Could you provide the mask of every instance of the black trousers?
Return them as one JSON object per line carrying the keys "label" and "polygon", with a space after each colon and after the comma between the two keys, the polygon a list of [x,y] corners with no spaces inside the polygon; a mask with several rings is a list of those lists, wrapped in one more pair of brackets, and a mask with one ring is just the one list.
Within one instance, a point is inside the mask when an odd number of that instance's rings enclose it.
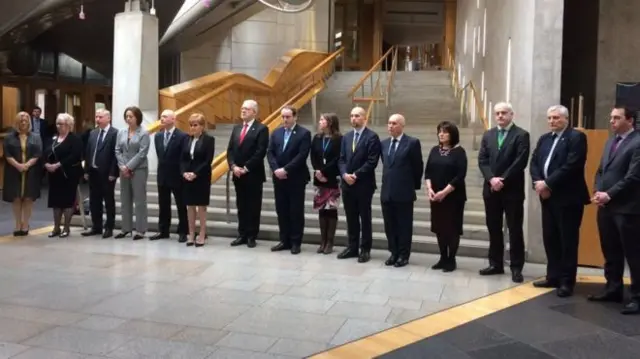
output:
{"label": "black trousers", "polygon": [[350,249],[356,251],[359,249],[364,252],[370,252],[372,245],[372,213],[371,208],[374,189],[354,188],[342,191],[343,203],[347,220],[348,244]]}
{"label": "black trousers", "polygon": [[239,180],[234,182],[236,197],[236,205],[238,213],[238,236],[244,238],[257,238],[259,232],[263,191],[263,181],[257,181]]}
{"label": "black trousers", "polygon": [[158,185],[159,205],[159,233],[166,235],[170,234],[171,219],[172,215],[171,200],[171,194],[173,194],[178,214],[178,224],[177,233],[180,235],[186,235],[189,233],[188,226],[187,210],[183,200],[182,188],[162,185]]}
{"label": "black trousers", "polygon": [[108,229],[113,230],[115,225],[115,186],[116,180],[110,181],[107,176],[105,176],[93,168],[89,170],[90,210],[93,230],[100,231],[103,229],[103,201],[104,203],[104,209],[106,212],[106,220],[104,224],[104,229]]}
{"label": "black trousers", "polygon": [[413,228],[413,224],[414,202],[381,202],[384,222],[384,228],[388,243],[388,248],[392,255],[399,258],[409,259],[411,251]]}
{"label": "black trousers", "polygon": [[625,257],[629,266],[631,278],[631,282],[630,293],[633,298],[640,299],[640,215],[613,213],[605,208],[598,209],[597,220],[601,244],[601,248],[605,258],[605,266],[604,271],[607,282],[607,291],[623,291],[623,278],[625,266]]}
{"label": "black trousers", "polygon": [[500,268],[504,268],[504,247],[503,218],[506,216],[507,227],[509,232],[510,252],[510,268],[515,269],[522,270],[525,260],[525,251],[523,227],[524,213],[524,200],[516,199],[511,199],[499,193],[494,193],[484,198],[486,218],[486,223],[490,238],[490,243],[488,256],[490,265]]}
{"label": "black trousers", "polygon": [[543,201],[542,204],[542,216],[543,242],[547,259],[547,280],[558,282],[572,287],[575,285],[577,270],[579,238],[580,227],[584,210],[584,205],[560,205]]}
{"label": "black trousers", "polygon": [[279,228],[280,241],[288,246],[295,245],[301,245],[303,236],[305,219],[305,211],[304,207],[306,183],[292,183],[286,181],[274,181],[275,202]]}

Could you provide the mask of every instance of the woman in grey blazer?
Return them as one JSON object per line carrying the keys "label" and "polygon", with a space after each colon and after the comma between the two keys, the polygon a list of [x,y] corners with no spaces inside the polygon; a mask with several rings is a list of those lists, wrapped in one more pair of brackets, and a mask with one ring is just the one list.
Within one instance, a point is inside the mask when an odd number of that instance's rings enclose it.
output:
{"label": "woman in grey blazer", "polygon": [[148,163],[147,156],[150,144],[150,136],[141,126],[143,118],[141,110],[137,107],[133,106],[126,109],[124,115],[128,128],[119,130],[116,143],[115,152],[120,172],[120,184],[122,224],[121,233],[117,234],[114,238],[123,238],[133,232],[133,208],[135,202],[136,232],[132,240],[143,239],[148,227],[147,216],[146,186],[148,175]]}

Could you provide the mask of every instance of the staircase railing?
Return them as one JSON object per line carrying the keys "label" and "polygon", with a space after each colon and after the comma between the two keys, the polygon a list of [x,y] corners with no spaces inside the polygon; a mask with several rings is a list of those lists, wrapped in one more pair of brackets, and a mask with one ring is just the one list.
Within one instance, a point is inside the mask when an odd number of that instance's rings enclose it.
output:
{"label": "staircase railing", "polygon": [[455,97],[460,101],[460,127],[465,128],[471,128],[473,131],[473,150],[479,150],[479,139],[489,127],[488,117],[492,110],[488,108],[487,100],[483,95],[479,93],[476,87],[472,81],[463,84],[456,70],[456,63],[452,52],[447,48],[447,55],[445,65],[450,70],[451,82]]}
{"label": "staircase railing", "polygon": [[[391,94],[393,90],[393,83],[398,65],[398,46],[392,46],[360,79],[346,95],[351,98],[354,105],[359,105],[366,109],[366,120],[376,123],[381,114],[379,105],[384,103],[384,115],[388,116],[388,110],[391,103]],[[382,68],[384,64],[387,68]]]}

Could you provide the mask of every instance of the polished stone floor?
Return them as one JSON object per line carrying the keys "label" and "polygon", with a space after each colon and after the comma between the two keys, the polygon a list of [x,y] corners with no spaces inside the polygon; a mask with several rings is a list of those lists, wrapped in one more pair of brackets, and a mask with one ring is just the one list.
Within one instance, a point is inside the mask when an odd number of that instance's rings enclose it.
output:
{"label": "polished stone floor", "polygon": [[[482,278],[475,273],[487,263],[483,260],[459,258],[459,271],[447,274],[427,269],[435,260],[435,255],[413,254],[410,266],[398,269],[384,267],[385,251],[374,251],[371,263],[359,264],[354,260],[338,261],[335,257],[315,254],[313,246],[304,246],[301,255],[269,252],[270,242],[260,242],[255,249],[228,247],[229,238],[212,238],[204,248],[185,247],[174,240],[146,241],[88,239],[79,237],[80,228],[76,228],[69,239],[48,239],[44,233],[19,239],[0,237],[0,358],[189,358],[300,358],[408,321],[512,286],[509,276]],[[527,265],[525,272],[527,281],[543,274],[543,266]]]}

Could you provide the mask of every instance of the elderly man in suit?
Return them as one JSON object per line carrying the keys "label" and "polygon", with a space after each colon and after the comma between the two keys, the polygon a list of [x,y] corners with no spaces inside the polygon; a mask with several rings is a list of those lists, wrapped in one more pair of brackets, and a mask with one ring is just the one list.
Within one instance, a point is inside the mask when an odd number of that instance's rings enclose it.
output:
{"label": "elderly man in suit", "polygon": [[164,110],[161,115],[161,121],[163,129],[154,136],[155,148],[158,160],[157,175],[157,179],[159,202],[159,214],[158,233],[150,237],[150,240],[156,240],[170,238],[171,214],[171,195],[173,194],[178,214],[178,225],[177,232],[179,236],[178,242],[183,243],[187,241],[188,227],[187,209],[183,201],[183,180],[180,169],[180,163],[183,146],[188,137],[185,133],[175,127],[175,113],[171,110]]}
{"label": "elderly man in suit", "polygon": [[383,167],[381,194],[381,202],[385,232],[391,254],[384,264],[388,266],[402,267],[408,264],[411,251],[413,228],[413,221],[414,203],[417,198],[415,191],[420,189],[424,164],[422,157],[420,140],[404,134],[405,118],[399,114],[393,114],[388,121],[388,130],[390,137],[381,142],[381,156]]}
{"label": "elderly man in suit", "polygon": [[274,131],[271,137],[267,154],[268,163],[273,173],[273,180],[280,237],[280,242],[270,249],[273,251],[290,250],[293,255],[300,253],[304,228],[304,206],[306,185],[310,180],[309,169],[307,165],[307,159],[310,151],[311,141],[311,134],[309,130],[297,124],[297,109],[287,106],[281,110],[283,126]]}
{"label": "elderly man in suit", "polygon": [[381,149],[379,137],[376,133],[366,127],[366,111],[360,107],[356,107],[351,110],[350,118],[353,129],[343,136],[339,161],[339,169],[342,180],[342,190],[348,230],[348,247],[339,254],[337,258],[342,259],[358,257],[358,263],[364,263],[370,261],[370,252],[372,244],[372,212],[371,208],[373,195],[376,189],[375,169],[379,160]]}
{"label": "elderly man in suit", "polygon": [[237,246],[245,244],[250,248],[255,247],[259,231],[263,190],[263,185],[266,180],[264,161],[267,152],[269,140],[269,129],[257,119],[258,111],[258,103],[253,100],[247,100],[242,103],[241,112],[242,123],[233,127],[227,150],[227,159],[229,168],[233,175],[233,179],[236,195],[236,203],[238,214],[238,237],[231,242],[231,246]]}
{"label": "elderly man in suit", "polygon": [[[95,116],[97,126],[91,133],[85,150],[84,163],[85,178],[89,183],[89,196],[92,225],[91,229],[82,233],[83,236],[92,236],[102,234],[103,239],[112,237],[115,223],[115,182],[119,175],[118,165],[115,154],[115,149],[118,131],[110,125],[111,119],[110,111],[103,109],[98,109]],[[103,201],[106,212],[106,221],[103,227]]]}
{"label": "elderly man in suit", "polygon": [[570,127],[568,121],[569,113],[566,107],[560,105],[550,106],[547,112],[547,119],[550,131],[540,137],[532,154],[530,165],[530,173],[534,189],[541,200],[543,241],[547,258],[547,278],[533,283],[535,287],[557,288],[556,294],[560,297],[568,297],[572,295],[576,280],[580,228],[585,205],[591,202],[585,179],[585,166],[587,154],[587,140],[585,134]]}
{"label": "elderly man in suit", "polygon": [[625,257],[629,266],[631,278],[630,300],[622,310],[622,314],[640,314],[640,243],[639,239],[640,227],[640,133],[634,130],[634,112],[627,108],[619,107],[611,110],[610,123],[614,136],[606,144],[595,178],[595,193],[591,201],[599,206],[597,219],[602,251],[605,258],[605,266],[604,271],[607,282],[604,291],[600,294],[588,296],[588,300],[603,302],[621,302],[623,298],[623,277],[625,266]]}
{"label": "elderly man in suit", "polygon": [[524,236],[523,231],[525,188],[525,170],[529,158],[530,148],[530,137],[527,131],[519,127],[513,122],[514,112],[511,104],[502,102],[494,105],[495,117],[497,126],[487,131],[483,136],[478,156],[478,164],[484,179],[483,194],[486,216],[486,223],[490,237],[489,258],[489,266],[479,271],[480,275],[495,275],[504,273],[504,250],[503,217],[506,216],[510,245],[510,263],[513,283],[523,283],[522,269],[524,265],[525,257]]}

